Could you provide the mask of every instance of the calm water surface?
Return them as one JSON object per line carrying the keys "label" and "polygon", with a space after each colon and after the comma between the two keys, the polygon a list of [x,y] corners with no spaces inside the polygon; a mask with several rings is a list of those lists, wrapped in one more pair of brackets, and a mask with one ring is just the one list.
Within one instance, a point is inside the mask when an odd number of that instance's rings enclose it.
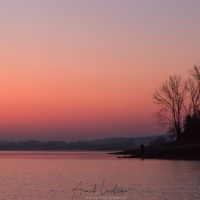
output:
{"label": "calm water surface", "polygon": [[89,200],[93,199],[98,200],[122,200],[129,199],[138,200],[142,199],[147,200],[161,199],[177,200],[181,199],[190,200],[200,199],[200,192],[199,188],[200,182],[200,162],[196,161],[176,161],[154,160],[126,159],[117,159],[112,155],[108,155],[104,152],[0,152],[0,200],[11,200],[15,199],[26,200],[38,200],[42,199],[49,200],[53,199],[56,200],[84,199]]}

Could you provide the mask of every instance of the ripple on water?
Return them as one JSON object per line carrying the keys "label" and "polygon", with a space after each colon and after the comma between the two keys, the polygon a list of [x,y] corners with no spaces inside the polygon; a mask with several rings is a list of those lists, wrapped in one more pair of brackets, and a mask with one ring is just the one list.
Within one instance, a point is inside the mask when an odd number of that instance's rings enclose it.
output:
{"label": "ripple on water", "polygon": [[33,153],[33,158],[29,152],[29,157],[24,158],[24,154],[20,156],[20,152],[13,153],[10,158],[8,153],[1,158],[0,162],[0,200],[11,200],[15,199],[24,200],[31,200],[48,199],[61,200],[72,199],[73,194],[72,189],[77,187],[80,182],[83,189],[88,191],[93,189],[96,184],[96,192],[76,192],[74,199],[91,199],[101,194],[101,188],[103,182],[103,191],[114,189],[116,186],[126,192],[115,194],[110,192],[98,199],[130,199],[142,199],[147,200],[162,199],[179,200],[177,199],[196,200],[200,198],[200,192],[199,188],[200,182],[200,173],[199,175],[200,162],[190,161],[174,161],[146,160],[142,161],[138,159],[116,159],[112,156],[108,156],[104,153],[96,153],[92,152],[90,158],[90,153],[77,152],[72,156],[68,153],[57,153],[52,156],[48,152],[48,158],[42,153]]}

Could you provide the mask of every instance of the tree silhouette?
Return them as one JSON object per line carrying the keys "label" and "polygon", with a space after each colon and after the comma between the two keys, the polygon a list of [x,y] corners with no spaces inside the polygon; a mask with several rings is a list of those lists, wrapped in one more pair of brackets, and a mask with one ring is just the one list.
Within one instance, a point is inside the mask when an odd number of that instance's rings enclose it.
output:
{"label": "tree silhouette", "polygon": [[197,137],[200,137],[200,94],[200,66],[194,65],[194,67],[188,71],[191,76],[188,80],[187,83],[188,103],[186,111],[186,116],[184,122],[184,131],[187,136],[190,136],[190,138],[194,138],[197,139]]}
{"label": "tree silhouette", "polygon": [[200,106],[200,66],[194,65],[194,66],[189,72],[189,73],[192,77],[193,78],[189,78],[187,82],[187,88],[190,98],[190,112],[192,111],[192,113],[187,113],[189,114],[189,116],[194,118],[198,115]]}
{"label": "tree silhouette", "polygon": [[181,136],[183,126],[182,119],[183,121],[183,117],[184,103],[187,90],[186,84],[184,80],[183,80],[181,76],[173,75],[175,76],[169,76],[168,80],[162,83],[162,84],[158,90],[157,88],[153,96],[154,103],[160,106],[160,110],[155,113],[155,117],[156,117],[159,124],[163,127],[168,126],[168,133],[176,137],[177,141]]}

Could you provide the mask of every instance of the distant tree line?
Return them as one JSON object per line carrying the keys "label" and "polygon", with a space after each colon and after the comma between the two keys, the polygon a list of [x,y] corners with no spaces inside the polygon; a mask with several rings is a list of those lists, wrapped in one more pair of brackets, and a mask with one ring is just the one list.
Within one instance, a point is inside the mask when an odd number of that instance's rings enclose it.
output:
{"label": "distant tree line", "polygon": [[38,141],[34,140],[22,141],[15,141],[17,142],[11,141],[0,141],[0,150],[86,150],[84,151],[91,150],[119,150],[130,149],[135,147],[135,143],[133,138],[121,138],[117,139],[107,139],[88,141],[76,141],[72,142],[58,141]]}
{"label": "distant tree line", "polygon": [[179,75],[169,76],[167,80],[164,81],[158,89],[156,89],[153,95],[153,102],[159,106],[159,110],[155,113],[154,117],[156,118],[158,123],[163,127],[167,127],[167,132],[171,137],[175,137],[177,141],[183,140],[196,141],[200,141],[200,65],[194,65],[188,72],[188,78],[184,79]]}

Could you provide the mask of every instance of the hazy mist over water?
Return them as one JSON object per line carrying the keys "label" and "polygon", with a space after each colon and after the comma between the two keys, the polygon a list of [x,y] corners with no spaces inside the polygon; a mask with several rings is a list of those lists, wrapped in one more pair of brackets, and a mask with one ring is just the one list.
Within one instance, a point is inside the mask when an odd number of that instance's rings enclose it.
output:
{"label": "hazy mist over water", "polygon": [[104,152],[0,152],[0,199],[10,200],[14,199],[27,200],[52,199],[56,200],[77,199],[129,199],[146,199],[150,200],[159,199],[168,199],[176,200],[181,199],[192,200],[200,198],[199,183],[200,185],[200,173],[199,175],[200,162],[196,161],[181,161],[159,160],[122,159],[117,159],[114,155],[109,155]]}

